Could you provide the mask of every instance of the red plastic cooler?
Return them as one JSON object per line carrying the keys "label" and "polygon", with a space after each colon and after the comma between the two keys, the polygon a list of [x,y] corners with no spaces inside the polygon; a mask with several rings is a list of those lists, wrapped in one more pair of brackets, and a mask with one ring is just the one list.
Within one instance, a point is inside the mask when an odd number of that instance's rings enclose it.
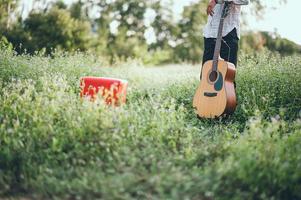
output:
{"label": "red plastic cooler", "polygon": [[125,80],[103,77],[85,77],[81,78],[81,97],[90,97],[92,101],[93,100],[97,97],[97,93],[104,97],[106,103],[110,105],[114,105],[117,106],[121,104],[126,103],[126,98],[127,88],[128,82]]}

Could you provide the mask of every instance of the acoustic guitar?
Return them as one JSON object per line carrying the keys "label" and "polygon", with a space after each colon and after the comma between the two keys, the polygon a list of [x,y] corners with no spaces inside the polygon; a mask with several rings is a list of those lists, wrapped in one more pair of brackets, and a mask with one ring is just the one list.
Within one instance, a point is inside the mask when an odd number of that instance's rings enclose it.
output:
{"label": "acoustic guitar", "polygon": [[220,58],[220,53],[222,41],[222,33],[224,24],[224,20],[228,14],[230,7],[230,3],[224,2],[221,7],[222,13],[219,26],[216,42],[213,60],[207,61],[203,66],[201,72],[201,81],[194,97],[193,102],[193,106],[196,110],[197,113],[200,118],[214,118],[222,116],[231,114],[235,111],[236,107],[236,96],[234,84],[235,74],[236,72],[234,64],[225,61]]}

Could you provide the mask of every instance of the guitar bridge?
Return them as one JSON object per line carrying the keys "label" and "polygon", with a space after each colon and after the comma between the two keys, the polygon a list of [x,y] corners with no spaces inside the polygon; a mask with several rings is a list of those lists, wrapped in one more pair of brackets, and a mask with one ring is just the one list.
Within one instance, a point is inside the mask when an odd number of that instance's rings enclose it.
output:
{"label": "guitar bridge", "polygon": [[216,97],[217,95],[217,93],[204,92],[204,96],[209,97]]}

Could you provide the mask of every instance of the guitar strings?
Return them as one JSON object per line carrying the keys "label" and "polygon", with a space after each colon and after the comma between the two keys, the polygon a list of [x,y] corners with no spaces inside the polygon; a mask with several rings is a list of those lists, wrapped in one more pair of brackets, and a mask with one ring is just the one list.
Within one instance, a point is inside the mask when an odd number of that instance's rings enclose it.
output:
{"label": "guitar strings", "polygon": [[227,60],[229,63],[231,52],[231,48],[223,38],[222,39],[223,43],[224,41],[224,45],[225,43],[228,48],[228,60]]}

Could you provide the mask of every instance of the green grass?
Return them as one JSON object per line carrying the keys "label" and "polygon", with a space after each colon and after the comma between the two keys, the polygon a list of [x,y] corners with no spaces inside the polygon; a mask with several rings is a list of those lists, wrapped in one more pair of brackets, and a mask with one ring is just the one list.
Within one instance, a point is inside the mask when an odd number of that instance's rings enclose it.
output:
{"label": "green grass", "polygon": [[[198,83],[199,66],[185,66],[144,67],[134,62],[122,63],[109,67],[99,58],[84,54],[68,55],[57,55],[52,58],[25,55],[17,56],[11,51],[2,49],[0,56],[0,196],[18,198],[98,199],[301,199],[301,58],[296,56],[290,57],[280,57],[266,53],[254,56],[242,55],[237,73],[237,90],[239,105],[234,115],[226,119],[210,120],[198,120],[191,106],[192,98]],[[107,76],[127,79],[129,83],[127,105],[120,108],[109,108],[100,102],[92,103],[79,98],[79,78],[86,75]]]}

